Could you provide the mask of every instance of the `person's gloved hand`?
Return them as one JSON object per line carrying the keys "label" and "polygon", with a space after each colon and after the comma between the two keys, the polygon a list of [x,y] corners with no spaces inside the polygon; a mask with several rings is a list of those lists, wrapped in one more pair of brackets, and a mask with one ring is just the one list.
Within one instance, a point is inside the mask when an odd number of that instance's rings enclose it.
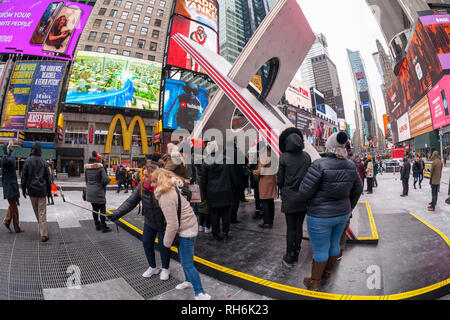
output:
{"label": "person's gloved hand", "polygon": [[24,198],[26,199],[27,195],[27,193],[25,189],[23,189],[22,192]]}

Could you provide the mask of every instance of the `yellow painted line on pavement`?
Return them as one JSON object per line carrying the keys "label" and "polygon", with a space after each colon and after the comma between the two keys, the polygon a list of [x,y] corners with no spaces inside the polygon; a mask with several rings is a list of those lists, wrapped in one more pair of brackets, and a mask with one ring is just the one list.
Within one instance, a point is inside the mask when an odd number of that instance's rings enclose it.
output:
{"label": "yellow painted line on pavement", "polygon": [[379,238],[379,237],[376,226],[371,208],[369,202],[365,201],[367,202],[357,202],[360,203],[364,203],[366,207],[367,212],[369,219],[372,235],[372,237],[358,237],[357,241],[358,240],[378,240]]}
{"label": "yellow painted line on pavement", "polygon": [[447,244],[449,247],[450,245],[450,240],[440,231],[422,219],[420,218],[416,215],[411,212],[409,212],[411,215],[423,223],[438,234],[440,235]]}

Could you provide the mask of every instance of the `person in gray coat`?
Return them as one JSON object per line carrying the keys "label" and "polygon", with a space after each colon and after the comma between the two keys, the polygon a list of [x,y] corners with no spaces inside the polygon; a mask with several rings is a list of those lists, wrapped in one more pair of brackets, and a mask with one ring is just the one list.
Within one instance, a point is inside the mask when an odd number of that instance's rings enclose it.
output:
{"label": "person in gray coat", "polygon": [[[89,158],[88,164],[84,166],[85,170],[86,190],[86,201],[91,203],[93,210],[94,211],[106,214],[106,204],[105,187],[109,184],[110,180],[107,175],[103,167],[103,166],[95,156]],[[111,231],[111,230],[106,224],[105,216],[101,215],[99,220],[99,214],[93,213],[93,217],[97,231],[102,231],[103,233]]]}
{"label": "person in gray coat", "polygon": [[19,225],[19,219],[18,204],[20,196],[19,188],[17,180],[15,164],[16,160],[15,155],[12,149],[12,140],[7,145],[6,142],[3,146],[3,154],[1,162],[2,176],[2,182],[4,199],[8,199],[9,206],[3,223],[7,229],[11,232],[10,226],[11,220],[12,220],[15,233],[19,233],[24,231]]}

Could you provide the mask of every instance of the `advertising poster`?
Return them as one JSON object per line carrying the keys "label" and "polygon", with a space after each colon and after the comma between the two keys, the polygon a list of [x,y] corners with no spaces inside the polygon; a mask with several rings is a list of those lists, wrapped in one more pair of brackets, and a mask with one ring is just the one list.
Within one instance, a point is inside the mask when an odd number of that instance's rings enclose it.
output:
{"label": "advertising poster", "polygon": [[215,0],[176,0],[176,5],[174,13],[184,16],[192,20],[197,21],[201,23],[206,25],[218,33],[218,2]]}
{"label": "advertising poster", "polygon": [[434,47],[440,61],[443,70],[450,69],[450,14],[446,14],[444,15],[434,15],[421,17],[419,18]]}
{"label": "advertising poster", "polygon": [[317,147],[318,146],[325,146],[326,137],[328,137],[328,129],[325,125],[325,123],[321,121],[316,119],[315,123],[314,134]]}
{"label": "advertising poster", "polygon": [[383,114],[383,123],[384,127],[385,139],[389,141],[392,141],[392,132],[391,125],[389,121],[389,114],[385,114],[384,116]]}
{"label": "advertising poster", "polygon": [[38,1],[10,0],[3,0],[0,4],[0,52],[7,53],[20,53],[39,56],[45,56],[64,59],[71,60],[77,43],[92,10],[92,6],[84,5],[77,2],[44,0]]}
{"label": "advertising poster", "polygon": [[53,130],[55,122],[58,101],[61,82],[64,74],[65,66],[65,62],[41,62],[38,67],[34,81],[28,108],[26,125],[26,129],[46,129]]}
{"label": "advertising poster", "polygon": [[420,135],[433,131],[433,127],[431,114],[427,96],[423,97],[415,106],[408,111],[408,116],[410,125],[410,129],[411,137],[413,138]]}
{"label": "advertising poster", "polygon": [[291,110],[287,110],[286,113],[287,113],[286,115],[290,122],[295,126],[297,125],[297,114],[296,112]]}
{"label": "advertising poster", "polygon": [[[171,37],[178,33],[204,46],[208,49],[218,54],[218,37],[216,32],[206,26],[179,16],[174,16],[173,19],[172,26]],[[171,40],[169,43],[168,55],[167,60],[167,64],[189,70],[204,73],[200,65],[175,42]]]}
{"label": "advertising poster", "polygon": [[434,129],[438,129],[449,124],[450,124],[450,112],[449,108],[450,88],[450,75],[445,75],[442,80],[437,83],[436,86],[431,89],[428,94],[428,97],[432,119]]}
{"label": "advertising poster", "polygon": [[329,105],[325,105],[326,117],[335,124],[337,124],[337,114],[335,110],[330,106]]}
{"label": "advertising poster", "polygon": [[202,87],[192,83],[171,79],[166,79],[164,97],[163,128],[166,129],[187,129],[188,131],[192,131],[195,125],[195,121],[199,120],[204,111],[208,105],[209,94],[207,90]]}
{"label": "advertising poster", "polygon": [[411,137],[410,126],[408,113],[405,113],[404,115],[399,118],[397,122],[398,132],[398,136],[399,142],[406,141],[404,140],[409,140]]}
{"label": "advertising poster", "polygon": [[155,62],[116,55],[92,52],[79,51],[75,59],[69,82],[68,91],[66,98],[66,103],[96,105],[124,108],[131,108],[145,110],[158,110],[161,76],[161,64]]}
{"label": "advertising poster", "polygon": [[13,130],[24,130],[26,112],[33,80],[38,66],[38,62],[19,62],[15,64],[11,78],[5,98],[2,115],[1,126],[2,129]]}
{"label": "advertising poster", "polygon": [[285,93],[287,103],[291,105],[299,108],[303,108],[307,110],[311,110],[312,106],[309,89],[303,83],[298,80],[294,78],[288,87]]}

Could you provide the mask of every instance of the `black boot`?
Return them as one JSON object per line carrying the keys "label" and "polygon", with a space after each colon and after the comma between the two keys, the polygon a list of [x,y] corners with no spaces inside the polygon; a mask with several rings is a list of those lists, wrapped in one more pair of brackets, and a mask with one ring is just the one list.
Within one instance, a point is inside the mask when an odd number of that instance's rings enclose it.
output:
{"label": "black boot", "polygon": [[100,223],[96,221],[95,222],[96,231],[100,231],[101,230]]}
{"label": "black boot", "polygon": [[293,258],[294,265],[298,263],[298,259],[300,251],[300,249],[299,249],[295,251],[294,252],[292,256],[292,260]]}
{"label": "black boot", "polygon": [[290,268],[294,266],[293,252],[287,252],[283,257],[282,262],[284,265]]}
{"label": "black boot", "polygon": [[102,233],[106,233],[111,231],[111,229],[107,226],[103,226],[101,229]]}

